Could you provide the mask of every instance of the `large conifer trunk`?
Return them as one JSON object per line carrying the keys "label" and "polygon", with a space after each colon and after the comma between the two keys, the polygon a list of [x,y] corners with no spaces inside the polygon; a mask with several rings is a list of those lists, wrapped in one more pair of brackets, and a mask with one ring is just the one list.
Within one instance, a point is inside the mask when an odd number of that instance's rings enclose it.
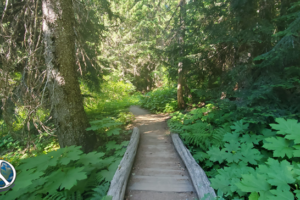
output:
{"label": "large conifer trunk", "polygon": [[61,148],[68,146],[75,145],[82,146],[82,149],[86,152],[93,150],[96,138],[94,133],[90,133],[85,130],[89,125],[87,117],[83,107],[83,102],[77,77],[75,55],[75,34],[74,30],[75,22],[75,18],[73,9],[72,0],[43,0],[43,27],[45,50],[45,61],[47,68],[48,75],[47,78],[47,86],[50,92],[53,110],[53,114],[57,127],[59,144]]}

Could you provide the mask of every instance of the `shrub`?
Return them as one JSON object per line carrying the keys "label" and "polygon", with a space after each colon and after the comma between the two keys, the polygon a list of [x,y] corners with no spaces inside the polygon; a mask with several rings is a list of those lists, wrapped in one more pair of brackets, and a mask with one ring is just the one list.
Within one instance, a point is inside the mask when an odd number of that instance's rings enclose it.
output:
{"label": "shrub", "polygon": [[177,109],[176,92],[175,88],[171,88],[165,87],[163,88],[159,88],[147,93],[140,98],[140,104],[144,107],[152,111],[163,112],[173,112]]}

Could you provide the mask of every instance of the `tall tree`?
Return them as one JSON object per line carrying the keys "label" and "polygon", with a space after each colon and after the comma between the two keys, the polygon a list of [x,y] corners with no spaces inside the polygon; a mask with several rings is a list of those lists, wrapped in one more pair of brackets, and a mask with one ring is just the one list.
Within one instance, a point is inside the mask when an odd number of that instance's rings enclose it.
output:
{"label": "tall tree", "polygon": [[80,145],[85,152],[92,151],[94,146],[96,137],[94,133],[90,133],[85,130],[89,125],[87,117],[83,107],[83,102],[77,77],[76,67],[75,46],[75,34],[74,30],[75,22],[75,18],[73,9],[72,0],[43,0],[42,4],[43,10],[43,27],[45,51],[44,55],[47,69],[47,86],[50,92],[53,110],[53,114],[57,127],[59,144],[61,148],[73,145]]}
{"label": "tall tree", "polygon": [[162,36],[162,32],[164,24],[169,18],[170,13],[167,8],[170,3],[165,0],[155,1],[120,0],[122,1],[111,1],[111,7],[114,13],[120,17],[115,20],[108,20],[104,16],[105,26],[108,30],[106,33],[106,37],[101,46],[102,56],[101,54],[101,59],[108,61],[110,69],[119,74],[120,80],[130,80],[136,86],[138,91],[148,91],[152,89],[162,81],[162,69],[164,58],[162,54],[164,43]]}
{"label": "tall tree", "polygon": [[178,63],[178,74],[177,93],[177,99],[178,107],[179,109],[183,109],[185,107],[185,103],[183,97],[183,88],[184,84],[186,86],[184,83],[185,79],[184,78],[184,67],[183,58],[185,50],[184,44],[185,36],[185,25],[186,11],[185,7],[186,3],[185,0],[181,0],[179,1],[180,11],[180,28],[178,41],[179,43],[179,54],[180,60]]}

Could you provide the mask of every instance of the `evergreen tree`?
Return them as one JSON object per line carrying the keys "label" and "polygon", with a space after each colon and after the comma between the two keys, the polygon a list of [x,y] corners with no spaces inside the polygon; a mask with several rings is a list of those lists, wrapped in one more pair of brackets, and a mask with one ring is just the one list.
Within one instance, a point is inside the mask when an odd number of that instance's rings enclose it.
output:
{"label": "evergreen tree", "polygon": [[52,107],[53,105],[53,115],[57,126],[58,138],[61,149],[67,146],[75,145],[82,146],[82,149],[86,152],[92,151],[96,140],[95,133],[85,131],[89,124],[83,105],[82,98],[77,77],[75,51],[75,34],[73,28],[75,24],[75,18],[73,8],[72,0],[67,1],[55,0],[51,1],[43,0],[43,17],[44,19],[43,26],[45,49],[45,61],[47,69],[47,75],[49,79],[47,83],[50,92]]}

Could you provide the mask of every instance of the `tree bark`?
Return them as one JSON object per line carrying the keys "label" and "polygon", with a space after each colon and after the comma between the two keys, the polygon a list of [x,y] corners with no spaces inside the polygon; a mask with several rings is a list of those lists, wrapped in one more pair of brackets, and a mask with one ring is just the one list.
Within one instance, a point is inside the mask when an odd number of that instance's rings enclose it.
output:
{"label": "tree bark", "polygon": [[47,86],[49,90],[53,110],[52,111],[53,117],[56,123],[59,143],[61,148],[73,145],[81,146],[84,152],[89,152],[93,150],[96,139],[95,133],[86,131],[85,129],[90,126],[83,106],[83,101],[77,77],[75,53],[75,32],[74,34],[75,19],[72,2],[72,0],[43,0],[42,4],[43,12],[43,29],[45,50],[44,54],[47,71]]}
{"label": "tree bark", "polygon": [[179,62],[178,65],[178,76],[177,93],[177,99],[178,107],[179,109],[183,109],[185,107],[185,103],[183,97],[183,62]]}
{"label": "tree bark", "polygon": [[180,30],[179,41],[180,49],[179,56],[181,60],[178,64],[178,75],[177,94],[177,99],[178,107],[179,109],[183,109],[185,107],[185,103],[183,97],[183,87],[185,84],[183,83],[184,79],[184,68],[183,58],[182,58],[184,55],[184,47],[185,29],[185,18],[186,14],[185,7],[185,0],[181,0],[179,1],[180,11]]}

